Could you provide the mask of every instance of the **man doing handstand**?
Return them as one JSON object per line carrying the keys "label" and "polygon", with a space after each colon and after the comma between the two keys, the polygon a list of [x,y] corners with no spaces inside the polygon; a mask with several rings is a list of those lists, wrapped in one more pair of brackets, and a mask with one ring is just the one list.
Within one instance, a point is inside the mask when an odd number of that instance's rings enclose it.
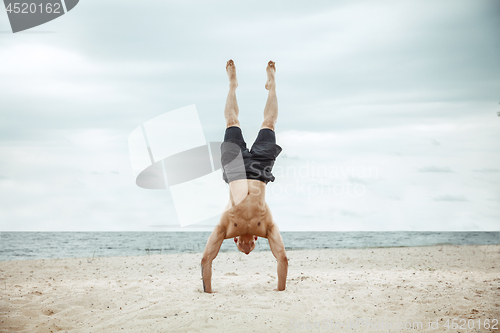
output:
{"label": "man doing handstand", "polygon": [[[288,264],[285,248],[278,227],[273,220],[271,212],[265,200],[265,188],[267,183],[275,179],[271,172],[276,158],[282,150],[277,144],[274,130],[277,121],[278,111],[275,77],[275,63],[270,60],[266,69],[267,75],[267,81],[265,87],[268,91],[268,98],[264,110],[264,119],[257,137],[250,150],[247,149],[246,144],[243,138],[238,117],[239,111],[236,98],[236,89],[238,85],[235,66],[233,60],[228,60],[226,69],[229,80],[229,91],[224,112],[226,123],[224,142],[221,146],[221,160],[223,168],[223,178],[229,185],[230,194],[228,203],[217,225],[209,237],[203,255],[201,263],[203,286],[205,292],[212,293],[211,279],[212,271],[212,262],[217,255],[224,239],[234,238],[237,248],[242,252],[248,255],[255,247],[255,243],[258,237],[263,237],[268,239],[271,251],[277,260],[278,285],[276,290],[281,291],[285,290]],[[231,163],[237,160],[238,156],[242,161],[242,168],[231,167]]]}

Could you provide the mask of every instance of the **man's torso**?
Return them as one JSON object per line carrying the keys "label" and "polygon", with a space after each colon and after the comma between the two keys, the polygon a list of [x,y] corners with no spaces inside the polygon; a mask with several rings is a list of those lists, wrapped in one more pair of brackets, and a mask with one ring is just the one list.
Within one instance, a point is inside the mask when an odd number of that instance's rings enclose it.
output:
{"label": "man's torso", "polygon": [[260,180],[243,179],[229,182],[230,194],[230,199],[220,222],[221,226],[225,229],[225,239],[231,238],[246,234],[250,234],[260,237],[266,237],[268,228],[273,224],[271,212],[265,200],[265,190],[266,184]]}

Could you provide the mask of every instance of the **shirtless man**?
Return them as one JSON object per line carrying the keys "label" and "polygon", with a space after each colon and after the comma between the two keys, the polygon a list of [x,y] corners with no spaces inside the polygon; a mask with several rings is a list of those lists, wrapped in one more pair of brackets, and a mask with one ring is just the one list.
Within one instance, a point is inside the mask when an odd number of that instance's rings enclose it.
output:
{"label": "shirtless man", "polygon": [[[218,224],[214,229],[207,242],[201,263],[203,286],[205,292],[212,293],[211,277],[212,273],[212,262],[217,255],[224,239],[234,238],[237,248],[242,252],[248,255],[255,247],[255,242],[259,236],[268,239],[271,251],[277,260],[277,270],[278,278],[277,291],[285,291],[288,263],[285,248],[278,227],[274,222],[269,207],[265,201],[265,188],[267,183],[275,179],[271,172],[275,160],[282,148],[277,145],[274,131],[278,114],[275,78],[275,63],[270,60],[266,69],[267,73],[267,80],[265,87],[268,91],[268,97],[264,112],[264,120],[256,140],[249,152],[243,138],[238,117],[239,111],[236,98],[236,89],[238,85],[235,66],[233,61],[229,60],[226,66],[229,82],[229,91],[224,112],[226,123],[224,142],[221,146],[223,173],[223,178],[229,184],[230,198]],[[244,166],[243,172],[236,172],[227,166],[238,155],[243,158]]]}

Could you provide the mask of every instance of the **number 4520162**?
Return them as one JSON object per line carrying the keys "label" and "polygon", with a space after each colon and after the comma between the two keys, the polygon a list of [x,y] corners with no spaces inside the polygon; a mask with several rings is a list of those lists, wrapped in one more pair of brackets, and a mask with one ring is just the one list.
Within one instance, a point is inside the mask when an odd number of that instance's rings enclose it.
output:
{"label": "number 4520162", "polygon": [[473,320],[475,319],[464,320],[466,319],[451,319],[453,320],[448,319],[442,326],[448,329],[482,329],[480,328],[495,330],[499,329],[499,323],[498,319],[485,319],[481,321],[481,319]]}
{"label": "number 4520162", "polygon": [[50,13],[61,14],[61,7],[60,3],[53,3],[55,4],[49,3],[44,4],[26,3],[10,3],[6,8],[7,12],[10,13]]}

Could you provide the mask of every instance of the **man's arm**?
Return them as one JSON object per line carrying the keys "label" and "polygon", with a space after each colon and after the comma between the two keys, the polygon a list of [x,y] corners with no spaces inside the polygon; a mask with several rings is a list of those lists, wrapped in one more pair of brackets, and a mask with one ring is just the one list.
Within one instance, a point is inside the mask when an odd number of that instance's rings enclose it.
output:
{"label": "man's arm", "polygon": [[225,229],[218,225],[217,225],[211,234],[208,240],[204,251],[203,256],[201,263],[201,270],[203,285],[204,292],[212,293],[211,283],[212,267],[212,261],[214,260],[218,253],[225,236]]}
{"label": "man's arm", "polygon": [[277,225],[273,223],[271,227],[268,229],[267,236],[272,253],[277,260],[278,286],[276,291],[281,291],[285,290],[286,284],[286,280],[288,268],[288,261],[285,250],[284,244]]}

